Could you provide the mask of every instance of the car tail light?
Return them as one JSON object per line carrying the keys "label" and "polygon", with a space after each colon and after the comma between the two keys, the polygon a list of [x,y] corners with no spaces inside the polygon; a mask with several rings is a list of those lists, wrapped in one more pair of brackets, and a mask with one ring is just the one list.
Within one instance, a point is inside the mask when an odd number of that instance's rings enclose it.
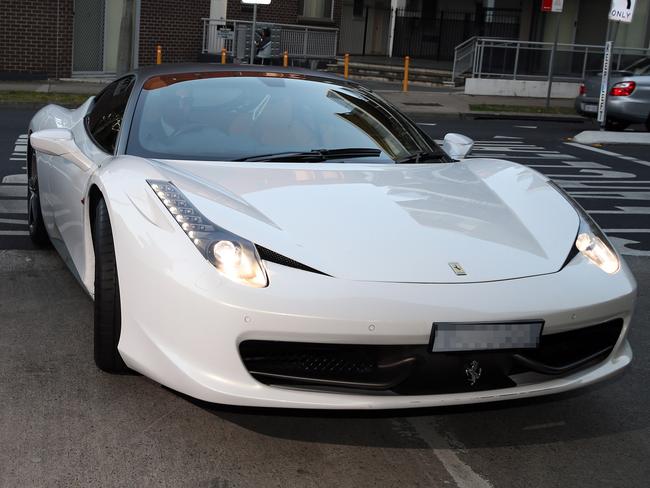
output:
{"label": "car tail light", "polygon": [[636,87],[636,83],[633,81],[629,81],[627,82],[621,82],[614,85],[611,90],[610,95],[613,96],[630,96],[634,91]]}
{"label": "car tail light", "polygon": [[586,95],[586,87],[584,83],[580,85],[579,91],[579,95],[582,96]]}

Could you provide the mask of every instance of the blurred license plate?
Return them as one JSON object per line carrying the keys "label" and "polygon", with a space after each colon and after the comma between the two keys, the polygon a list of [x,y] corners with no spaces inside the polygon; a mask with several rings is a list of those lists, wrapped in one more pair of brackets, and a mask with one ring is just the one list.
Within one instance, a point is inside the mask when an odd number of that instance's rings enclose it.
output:
{"label": "blurred license plate", "polygon": [[598,112],[598,106],[596,105],[594,105],[582,103],[581,106],[582,111],[585,112],[590,113],[594,113]]}
{"label": "blurred license plate", "polygon": [[430,343],[432,352],[486,351],[491,350],[518,349],[529,349],[538,347],[544,322],[539,320],[532,322],[490,323],[442,323],[434,324]]}

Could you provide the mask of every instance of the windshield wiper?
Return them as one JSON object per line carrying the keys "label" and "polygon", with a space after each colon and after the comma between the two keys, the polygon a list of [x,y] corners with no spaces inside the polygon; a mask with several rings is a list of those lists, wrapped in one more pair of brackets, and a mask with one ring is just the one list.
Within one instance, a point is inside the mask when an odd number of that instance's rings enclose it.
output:
{"label": "windshield wiper", "polygon": [[235,160],[241,162],[245,161],[250,162],[271,162],[275,161],[294,162],[320,162],[330,160],[355,158],[378,157],[381,155],[381,150],[368,148],[344,148],[342,149],[319,149],[303,152],[287,152],[247,157]]}
{"label": "windshield wiper", "polygon": [[430,152],[420,151],[395,161],[395,164],[415,164],[427,162],[449,162],[449,159],[446,153],[438,152]]}

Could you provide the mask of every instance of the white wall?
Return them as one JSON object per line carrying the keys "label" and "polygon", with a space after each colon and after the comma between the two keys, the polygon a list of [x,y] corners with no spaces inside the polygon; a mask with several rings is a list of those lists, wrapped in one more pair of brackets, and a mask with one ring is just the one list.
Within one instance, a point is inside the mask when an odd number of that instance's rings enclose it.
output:
{"label": "white wall", "polygon": [[[466,80],[465,90],[465,94],[472,95],[506,96],[514,97],[546,98],[548,86],[545,81],[503,80],[470,78]],[[578,95],[580,83],[554,82],[552,89],[552,98],[573,99]]]}

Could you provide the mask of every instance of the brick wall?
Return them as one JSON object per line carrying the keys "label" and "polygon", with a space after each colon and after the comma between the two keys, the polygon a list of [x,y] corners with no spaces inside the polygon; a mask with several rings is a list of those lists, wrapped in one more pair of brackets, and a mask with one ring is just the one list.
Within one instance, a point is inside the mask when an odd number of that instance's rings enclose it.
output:
{"label": "brick wall", "polygon": [[0,0],[0,79],[25,78],[57,78],[71,76],[72,54],[73,0]]}
{"label": "brick wall", "polygon": [[156,46],[161,45],[163,49],[163,63],[194,62],[198,60],[202,47],[203,28],[201,19],[209,17],[210,11],[210,0],[141,0],[139,59],[139,65],[144,66],[154,64],[156,59]]}
{"label": "brick wall", "polygon": [[[273,0],[271,4],[267,6],[263,5],[258,6],[258,20],[262,22],[268,22],[292,24],[306,23],[299,18],[300,14],[299,9],[299,0]],[[252,20],[252,6],[243,5],[240,0],[228,0],[227,11],[227,18],[230,20]],[[334,0],[334,17],[333,24],[340,26],[342,4],[342,0]]]}

